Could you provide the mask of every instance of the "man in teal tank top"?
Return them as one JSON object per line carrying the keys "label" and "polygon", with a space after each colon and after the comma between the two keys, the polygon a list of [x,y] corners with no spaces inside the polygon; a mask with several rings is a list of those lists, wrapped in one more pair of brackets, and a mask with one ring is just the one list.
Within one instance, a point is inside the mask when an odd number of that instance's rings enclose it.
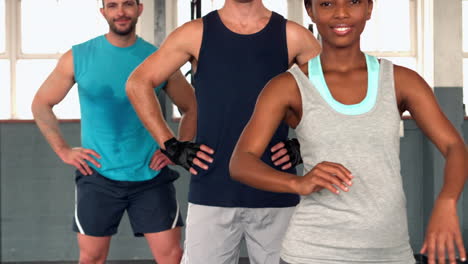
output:
{"label": "man in teal tank top", "polygon": [[[125,83],[131,72],[157,48],[136,35],[135,26],[144,6],[137,0],[104,0],[101,12],[109,25],[108,33],[75,46],[63,55],[56,67],[38,91],[31,106],[37,124],[52,148],[65,163],[76,167],[76,197],[73,229],[78,233],[78,242],[80,249],[80,263],[105,263],[109,248],[111,238],[116,232],[123,213],[127,211],[135,236],[145,236],[155,259],[159,263],[179,263],[182,253],[180,246],[180,228],[183,224],[175,194],[173,182],[179,175],[165,166],[171,161],[162,154],[158,145],[138,118],[125,93]],[[159,93],[163,88],[183,113],[179,138],[183,140],[191,140],[195,134],[196,124],[196,103],[192,87],[187,82],[180,71],[176,71],[166,82],[156,87],[154,92]],[[77,83],[81,108],[81,133],[82,147],[72,148],[68,145],[61,134],[56,117],[51,108],[62,100],[75,83]]]}

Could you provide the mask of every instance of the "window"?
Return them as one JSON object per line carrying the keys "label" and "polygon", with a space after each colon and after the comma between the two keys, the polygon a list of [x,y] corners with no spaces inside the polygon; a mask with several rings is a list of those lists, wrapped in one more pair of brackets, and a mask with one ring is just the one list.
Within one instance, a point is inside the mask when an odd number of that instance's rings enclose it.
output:
{"label": "window", "polygon": [[[409,0],[394,0],[390,1],[376,1],[374,5],[374,9],[372,17],[368,23],[362,37],[362,49],[379,57],[383,57],[388,59],[395,63],[412,69],[417,70],[416,50],[415,49],[417,39],[415,30],[416,20],[416,14],[415,1]],[[399,19],[392,19],[396,13]],[[393,23],[388,23],[389,20]]]}
{"label": "window", "polygon": [[276,12],[280,14],[284,17],[287,18],[288,16],[288,1],[272,0],[263,0],[264,5],[269,9]]}
{"label": "window", "polygon": [[[100,0],[14,0],[7,1],[0,0],[0,10],[2,17],[0,24],[0,70],[1,74],[0,81],[0,119],[32,119],[30,107],[34,94],[56,65],[57,59],[74,45],[106,32],[108,27],[99,10]],[[79,104],[76,87],[73,87],[67,96],[54,110],[58,118],[80,118]],[[16,10],[17,14],[4,10]]]}
{"label": "window", "polygon": [[0,54],[4,53],[5,51],[5,45],[6,33],[5,31],[6,27],[5,8],[5,0],[0,0],[0,42]]}
{"label": "window", "polygon": [[56,59],[36,59],[32,60],[24,59],[19,59],[16,64],[16,76],[17,74],[16,83],[16,99],[15,103],[16,109],[15,114],[20,118],[24,118],[31,119],[32,115],[30,111],[30,106],[33,98],[36,91],[40,85],[46,78],[53,69],[56,63]]}
{"label": "window", "polygon": [[6,119],[10,117],[10,64],[9,60],[4,59],[0,59],[0,119]]}
{"label": "window", "polygon": [[463,0],[462,3],[462,10],[463,16],[462,14],[463,32],[463,80],[464,80],[463,84],[464,92],[463,91],[464,96],[465,114],[468,114],[468,60],[468,0]]}
{"label": "window", "polygon": [[0,119],[4,118],[8,118],[10,115],[10,64],[6,53],[6,11],[5,0],[0,0]]}
{"label": "window", "polygon": [[[79,1],[73,0],[21,0],[22,52],[27,54],[32,53],[41,53],[46,54],[59,53],[63,53],[70,49],[72,45],[83,42],[107,31],[107,24],[99,12],[100,0],[83,0]],[[39,13],[36,10],[44,10]],[[45,15],[43,12],[48,9]]]}

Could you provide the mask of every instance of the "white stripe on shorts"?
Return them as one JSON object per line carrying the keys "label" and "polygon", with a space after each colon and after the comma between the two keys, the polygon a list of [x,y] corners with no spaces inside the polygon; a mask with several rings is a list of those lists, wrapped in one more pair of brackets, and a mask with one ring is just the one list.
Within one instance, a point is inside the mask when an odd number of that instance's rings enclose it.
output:
{"label": "white stripe on shorts", "polygon": [[176,199],[177,208],[176,215],[173,223],[171,229],[175,228],[176,226],[179,215],[179,204],[177,200]]}
{"label": "white stripe on shorts", "polygon": [[84,235],[85,235],[84,231],[80,223],[78,218],[78,214],[77,209],[78,211],[77,196],[77,189],[75,185],[75,213],[74,211],[75,217],[75,222],[78,228],[80,233]]}

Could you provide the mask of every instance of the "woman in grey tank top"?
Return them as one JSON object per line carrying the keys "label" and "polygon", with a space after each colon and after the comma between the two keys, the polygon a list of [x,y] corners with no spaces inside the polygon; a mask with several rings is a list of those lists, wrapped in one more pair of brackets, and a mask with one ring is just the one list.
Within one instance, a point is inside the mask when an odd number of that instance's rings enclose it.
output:
{"label": "woman in grey tank top", "polygon": [[[445,263],[445,254],[448,254],[450,262],[454,263],[457,251],[462,260],[466,259],[457,213],[456,204],[468,175],[468,155],[461,137],[441,111],[428,84],[415,72],[363,53],[360,48],[360,36],[372,12],[373,0],[305,0],[308,14],[316,24],[322,38],[323,50],[321,55],[310,60],[308,64],[292,67],[289,71],[274,78],[265,88],[258,99],[255,111],[238,142],[230,164],[230,171],[233,178],[251,186],[264,190],[300,194],[301,200],[291,220],[283,243],[281,256],[285,263],[299,264],[312,263],[328,264],[341,263],[391,263],[406,264],[415,263],[408,235],[405,197],[400,173],[399,148],[399,125],[403,111],[409,111],[421,129],[439,149],[446,159],[444,184],[434,207],[421,253],[428,254],[430,263]],[[275,130],[282,121],[296,130],[304,164],[304,177],[274,170],[264,164],[260,158]]]}

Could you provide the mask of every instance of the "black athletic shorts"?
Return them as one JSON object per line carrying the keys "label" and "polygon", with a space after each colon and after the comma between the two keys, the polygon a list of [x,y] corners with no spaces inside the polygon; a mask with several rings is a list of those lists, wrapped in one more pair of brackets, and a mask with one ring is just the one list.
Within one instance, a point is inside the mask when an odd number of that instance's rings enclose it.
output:
{"label": "black athletic shorts", "polygon": [[85,176],[76,170],[75,210],[74,214],[73,231],[87,235],[100,237],[113,235],[117,233],[118,226],[125,211],[127,211],[132,228],[135,236],[142,236],[146,233],[153,233],[168,230],[179,226],[183,226],[183,222],[176,196],[175,189],[173,183],[179,176],[177,172],[166,167],[154,178],[146,181],[133,182],[131,181],[117,181],[109,179],[94,171],[92,175]]}

